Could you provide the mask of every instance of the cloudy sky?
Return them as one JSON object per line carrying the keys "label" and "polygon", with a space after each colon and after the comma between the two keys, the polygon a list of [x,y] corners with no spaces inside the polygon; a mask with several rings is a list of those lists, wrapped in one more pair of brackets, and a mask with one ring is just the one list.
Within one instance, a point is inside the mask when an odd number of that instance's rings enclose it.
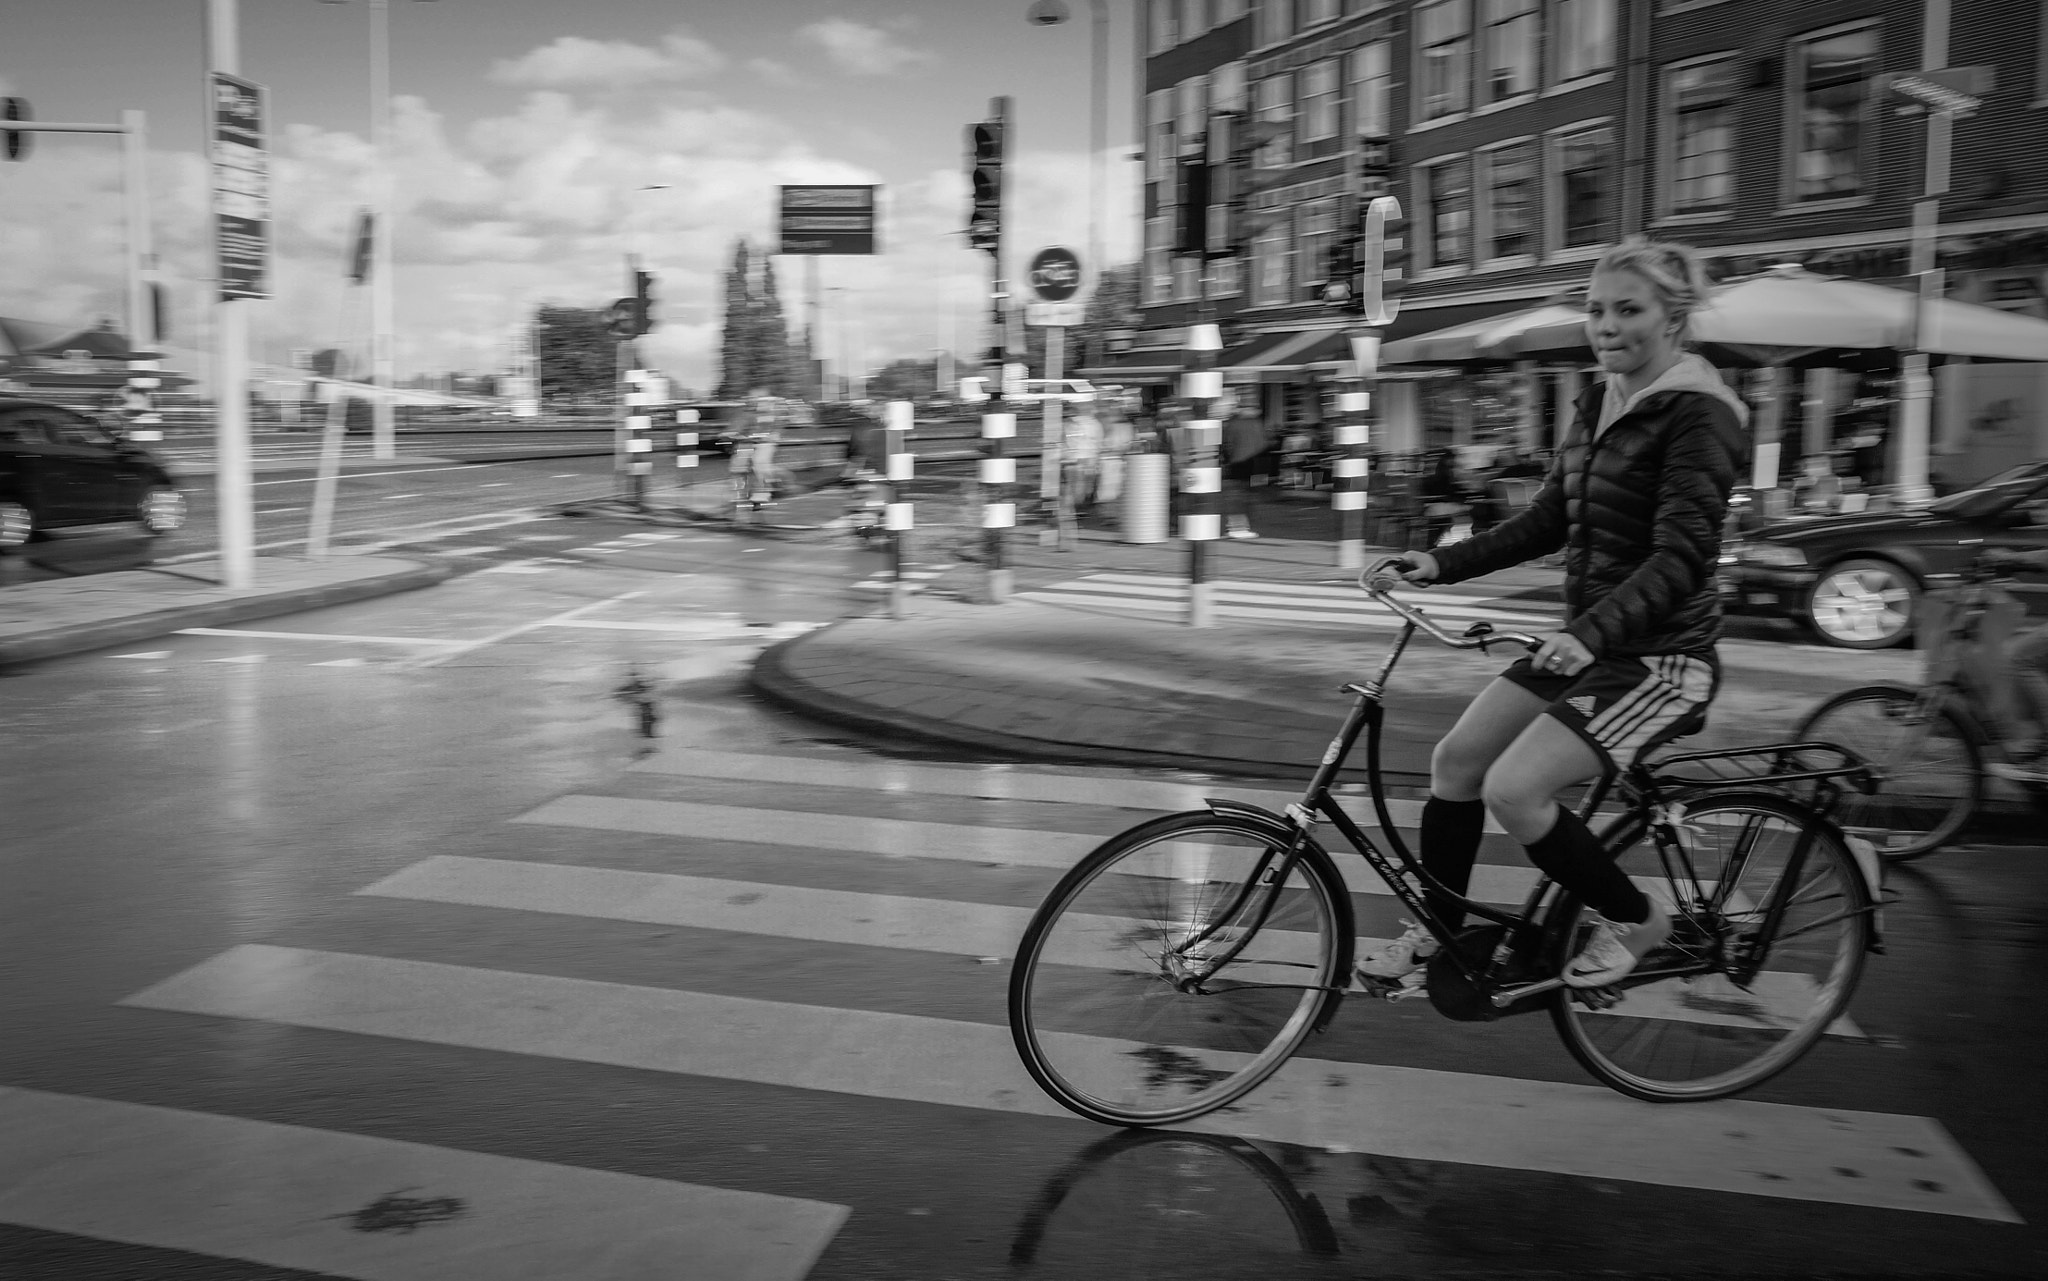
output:
{"label": "cloudy sky", "polygon": [[[647,341],[652,361],[692,384],[713,379],[723,271],[738,237],[771,244],[777,186],[786,183],[882,183],[883,254],[821,258],[828,349],[843,343],[875,365],[897,355],[924,355],[952,324],[965,348],[980,344],[988,262],[956,234],[965,221],[964,130],[999,93],[1012,99],[1010,248],[1024,256],[1051,243],[1086,252],[1090,33],[1088,0],[1068,0],[1077,20],[1050,28],[1026,24],[1026,0],[390,0],[397,212],[397,357],[400,373],[499,367],[517,321],[541,301],[599,307],[621,292],[625,253],[637,251],[658,274],[661,326]],[[345,288],[343,266],[351,220],[370,194],[368,0],[239,0],[241,75],[270,88],[277,251],[274,300],[254,305],[251,332],[257,358],[282,362],[290,348],[362,344],[368,304]],[[210,262],[200,144],[205,0],[6,0],[0,22],[0,93],[26,97],[40,121],[115,122],[126,107],[148,112],[154,232],[172,297],[172,343],[204,345]],[[109,136],[44,134],[25,161],[0,164],[0,315],[64,324],[122,315],[119,144]],[[1130,6],[1111,0],[1105,257],[1133,258]],[[776,260],[786,309],[802,314],[804,259]]]}

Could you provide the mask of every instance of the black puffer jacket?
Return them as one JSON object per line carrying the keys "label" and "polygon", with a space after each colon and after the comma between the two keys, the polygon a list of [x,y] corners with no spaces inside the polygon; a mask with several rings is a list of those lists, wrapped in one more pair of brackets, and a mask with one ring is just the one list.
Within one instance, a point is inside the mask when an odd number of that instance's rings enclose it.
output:
{"label": "black puffer jacket", "polygon": [[1606,386],[1603,378],[1579,398],[1576,422],[1533,501],[1513,518],[1470,539],[1434,551],[1442,584],[1462,581],[1564,549],[1566,630],[1598,656],[1705,652],[1721,635],[1721,611],[1714,577],[1724,513],[1747,444],[1740,404],[1717,383],[1710,390],[1696,378],[1675,391],[1656,385],[1595,440]]}

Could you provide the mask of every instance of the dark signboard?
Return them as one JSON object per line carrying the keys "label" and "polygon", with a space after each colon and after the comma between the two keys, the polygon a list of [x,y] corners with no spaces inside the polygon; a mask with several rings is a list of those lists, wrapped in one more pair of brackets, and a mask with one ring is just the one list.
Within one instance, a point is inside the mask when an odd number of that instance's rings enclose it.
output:
{"label": "dark signboard", "polygon": [[208,136],[215,249],[221,300],[270,297],[270,212],[268,158],[265,146],[263,87],[222,73],[209,72]]}
{"label": "dark signboard", "polygon": [[876,254],[877,185],[828,185],[824,186],[782,186],[779,224],[780,246],[778,252],[785,254]]}

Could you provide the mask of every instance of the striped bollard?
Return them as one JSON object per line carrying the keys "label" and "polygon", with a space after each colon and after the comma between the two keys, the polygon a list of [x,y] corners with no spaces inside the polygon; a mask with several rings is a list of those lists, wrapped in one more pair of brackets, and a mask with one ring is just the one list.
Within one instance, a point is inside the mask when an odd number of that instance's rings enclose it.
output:
{"label": "striped bollard", "polygon": [[155,406],[155,392],[161,381],[156,375],[159,365],[156,360],[136,359],[128,363],[129,376],[124,387],[123,405],[127,439],[140,442],[156,442],[162,439],[162,419]]}
{"label": "striped bollard", "polygon": [[682,483],[681,470],[700,466],[700,434],[697,429],[700,418],[700,411],[693,409],[679,409],[674,411],[676,430],[674,441],[676,467],[679,471],[678,484]]}
{"label": "striped bollard", "polygon": [[1332,442],[1341,453],[1332,462],[1332,507],[1338,518],[1338,567],[1356,570],[1364,566],[1364,530],[1367,501],[1370,386],[1377,369],[1380,336],[1375,333],[1351,335],[1352,375],[1337,398],[1338,423],[1333,427]]}
{"label": "striped bollard", "polygon": [[978,464],[978,479],[984,491],[983,514],[989,597],[992,603],[1004,603],[1011,595],[1012,573],[1004,560],[1006,532],[1016,524],[1016,505],[1007,488],[1015,483],[1015,458],[1006,455],[1006,443],[1016,435],[1016,414],[1002,409],[1004,402],[1000,395],[990,401],[991,408],[981,416],[984,453]]}
{"label": "striped bollard", "polygon": [[651,432],[653,420],[647,409],[656,401],[657,393],[650,388],[655,379],[649,371],[630,368],[626,374],[627,389],[623,396],[625,413],[622,447],[624,453],[628,503],[635,508],[645,509],[646,478],[651,474],[653,442]]}
{"label": "striped bollard", "polygon": [[905,614],[904,543],[908,532],[913,526],[913,503],[902,498],[901,486],[913,478],[914,458],[907,438],[914,425],[914,405],[908,400],[892,400],[885,405],[885,479],[886,483],[885,528],[889,533],[892,571],[891,596],[891,616],[900,620]]}
{"label": "striped bollard", "polygon": [[1222,372],[1214,366],[1221,348],[1220,327],[1210,322],[1191,325],[1188,339],[1189,367],[1182,375],[1181,395],[1188,409],[1189,461],[1182,483],[1181,537],[1189,543],[1189,625],[1204,628],[1214,624],[1212,590],[1207,573],[1207,548],[1222,533],[1220,448],[1221,426],[1214,416],[1216,401],[1222,397]]}

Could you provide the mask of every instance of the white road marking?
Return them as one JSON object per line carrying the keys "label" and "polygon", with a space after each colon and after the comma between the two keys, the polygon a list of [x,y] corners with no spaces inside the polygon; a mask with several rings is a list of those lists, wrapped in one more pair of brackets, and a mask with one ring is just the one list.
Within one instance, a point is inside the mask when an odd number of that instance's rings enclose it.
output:
{"label": "white road marking", "polygon": [[207,661],[215,663],[242,664],[259,664],[267,661],[268,655],[263,653],[253,653],[236,656],[212,659]]}
{"label": "white road marking", "polygon": [[486,482],[478,486],[483,488],[496,487],[509,487],[514,482]]}
{"label": "white road marking", "polygon": [[[486,531],[550,518],[550,513],[521,510],[480,513],[381,529],[385,533],[423,531],[404,538],[390,538],[367,544],[352,543],[334,549],[341,554],[365,554],[411,543],[465,536]],[[153,563],[159,566],[213,560],[220,554],[215,549],[156,558]],[[251,551],[260,552],[303,546],[307,539],[297,538],[256,544]],[[353,533],[344,530],[337,538],[354,537]],[[438,529],[449,524],[457,528]]]}
{"label": "white road marking", "polygon": [[686,1275],[720,1281],[801,1281],[844,1221],[845,1206],[178,1109],[0,1086],[0,1221],[50,1231],[185,1251],[364,1281],[655,1281]]}
{"label": "white road marking", "polygon": [[[409,468],[378,472],[352,472],[344,474],[340,479],[351,480],[379,477],[425,474],[440,472],[459,471],[475,472],[508,464],[499,462],[495,463],[478,463],[449,466]],[[251,482],[255,486],[262,486],[305,483],[312,483],[318,477],[302,477]]]}
{"label": "white road marking", "polygon": [[[453,965],[243,943],[122,1001],[126,1005],[869,1097],[1045,1116],[1067,1116],[1024,1074],[1005,1025],[765,1001]],[[1231,1112],[1192,1123],[1193,1130],[1400,1157],[2017,1222],[2019,1217],[1939,1123],[1924,1117],[1726,1100],[1675,1107],[1638,1102],[1598,1086],[1315,1059],[1297,1059]],[[1069,1046],[1080,1054],[1122,1057],[1154,1048],[1105,1038],[1072,1037]],[[1218,1052],[1188,1051],[1221,1062]]]}
{"label": "white road marking", "polygon": [[250,637],[254,638],[353,642],[383,644],[443,646],[466,644],[464,641],[440,638],[402,637],[348,634],[300,633],[295,632],[195,627],[179,629],[177,634]]}
{"label": "white road marking", "polygon": [[480,639],[460,643],[437,654],[404,660],[393,666],[406,670],[419,670],[440,665],[464,654],[496,644],[516,636],[605,608],[616,603],[645,594],[638,589],[582,605],[546,618],[515,625]]}
{"label": "white road marking", "polygon": [[421,492],[412,492],[411,493],[389,494],[379,496],[381,500],[388,501],[424,496]]}
{"label": "white road marking", "polygon": [[109,658],[133,659],[159,659],[169,657],[172,651],[149,651],[147,652],[136,652],[108,655]]}
{"label": "white road marking", "polygon": [[350,667],[367,666],[366,660],[359,658],[345,658],[336,660],[330,660],[309,664],[309,666]]}

